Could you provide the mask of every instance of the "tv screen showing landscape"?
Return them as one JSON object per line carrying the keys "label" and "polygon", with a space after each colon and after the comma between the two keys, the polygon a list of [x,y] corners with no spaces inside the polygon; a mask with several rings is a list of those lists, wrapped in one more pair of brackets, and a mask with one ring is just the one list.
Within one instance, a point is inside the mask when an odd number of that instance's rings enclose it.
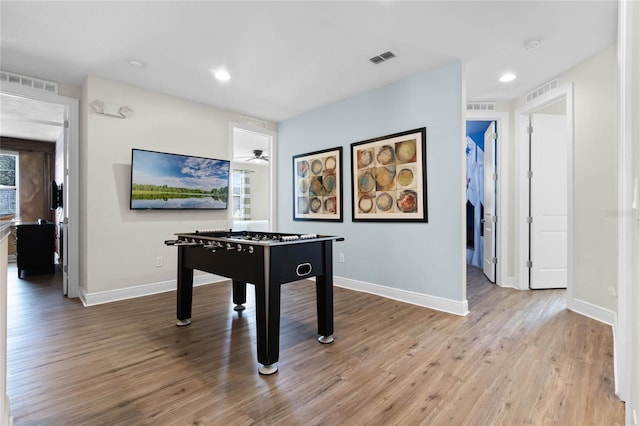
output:
{"label": "tv screen showing landscape", "polygon": [[154,209],[227,209],[228,195],[230,161],[136,149],[132,149],[130,208],[147,210]]}

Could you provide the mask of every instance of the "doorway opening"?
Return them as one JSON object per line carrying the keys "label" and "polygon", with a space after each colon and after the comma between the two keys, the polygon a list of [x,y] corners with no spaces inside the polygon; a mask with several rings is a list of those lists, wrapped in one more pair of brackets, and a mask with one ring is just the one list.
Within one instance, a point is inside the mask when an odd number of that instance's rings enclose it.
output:
{"label": "doorway opening", "polygon": [[466,121],[466,220],[467,264],[483,270],[484,274],[490,282],[495,283],[496,260],[495,245],[496,236],[494,224],[497,220],[495,214],[495,193],[496,187],[494,179],[498,177],[495,172],[495,145],[497,138],[496,121]]}
{"label": "doorway opening", "polygon": [[517,288],[524,289],[567,288],[570,295],[572,278],[573,164],[573,119],[572,86],[567,86],[539,98],[516,110],[516,218],[518,225],[516,231],[517,246],[516,255],[516,270]]}
{"label": "doorway opening", "polygon": [[231,220],[233,224],[232,229],[237,230],[258,231],[269,232],[274,230],[275,214],[275,194],[274,190],[275,174],[275,133],[262,129],[253,128],[232,123],[232,148],[233,156],[232,167],[233,171],[231,180],[232,196]]}
{"label": "doorway opening", "polygon": [[[11,103],[16,108],[11,108],[12,115],[3,115],[3,135],[15,138],[18,134],[5,134],[8,127],[4,124],[11,123],[11,128],[21,128],[18,140],[43,140],[38,135],[46,128],[59,127],[59,137],[50,143],[55,146],[55,173],[43,184],[45,192],[56,189],[57,202],[53,221],[58,230],[58,252],[63,280],[63,293],[71,298],[79,297],[79,260],[78,256],[79,234],[78,192],[79,184],[79,156],[78,152],[79,138],[79,103],[77,99],[61,96],[57,94],[11,84],[3,84],[0,93],[3,102]],[[44,110],[53,110],[60,111],[60,117],[53,121],[38,115]],[[40,104],[43,108],[32,107]]]}
{"label": "doorway opening", "polygon": [[513,287],[513,281],[508,270],[508,218],[506,213],[508,204],[507,192],[508,166],[508,145],[507,141],[509,117],[507,112],[483,111],[471,111],[467,111],[466,130],[467,193],[466,202],[467,219],[466,223],[467,261],[468,268],[477,268],[479,273],[468,274],[488,281],[502,287]]}

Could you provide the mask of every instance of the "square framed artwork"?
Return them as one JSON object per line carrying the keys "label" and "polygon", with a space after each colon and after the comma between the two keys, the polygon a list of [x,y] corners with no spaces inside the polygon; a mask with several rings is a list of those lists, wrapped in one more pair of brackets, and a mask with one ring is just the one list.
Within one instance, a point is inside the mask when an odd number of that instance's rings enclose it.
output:
{"label": "square framed artwork", "polygon": [[339,147],[293,156],[293,220],[317,220],[342,222],[343,218],[342,198],[342,147]]}
{"label": "square framed artwork", "polygon": [[428,222],[427,207],[426,133],[426,127],[371,139],[351,144],[352,202],[352,221],[419,222]]}

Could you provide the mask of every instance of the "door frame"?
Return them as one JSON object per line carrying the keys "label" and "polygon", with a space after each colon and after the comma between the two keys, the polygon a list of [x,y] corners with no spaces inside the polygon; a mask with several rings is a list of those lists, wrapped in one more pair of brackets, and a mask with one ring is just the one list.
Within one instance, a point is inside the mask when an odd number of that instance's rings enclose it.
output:
{"label": "door frame", "polygon": [[67,274],[68,278],[67,298],[79,298],[79,176],[80,172],[79,165],[79,99],[68,97],[20,85],[3,82],[0,86],[0,92],[5,95],[13,96],[62,105],[65,107],[65,121],[69,122],[65,134],[65,148],[68,161],[68,185],[64,189],[68,195],[68,204],[65,208],[66,212],[64,230],[66,235],[68,264]]}
{"label": "door frame", "polygon": [[[277,201],[276,182],[277,159],[276,150],[276,141],[277,133],[263,128],[239,123],[237,122],[231,122],[229,125],[229,149],[233,170],[234,144],[234,129],[236,128],[247,131],[264,135],[269,137],[269,209],[269,232],[275,232],[276,212]],[[233,214],[232,209],[229,209],[229,214],[228,221],[233,224]],[[233,173],[230,173],[231,178],[230,183],[230,190],[232,187],[232,181]]]}
{"label": "door frame", "polygon": [[496,242],[496,256],[497,260],[496,275],[496,280],[495,284],[501,287],[514,287],[514,278],[508,276],[508,253],[511,251],[509,247],[508,229],[509,195],[508,189],[509,151],[509,112],[481,111],[466,111],[466,121],[495,121],[498,135],[495,153],[497,157],[497,170],[498,178],[496,188],[496,215],[498,218],[496,229],[497,235]]}
{"label": "door frame", "polygon": [[522,290],[529,290],[529,271],[527,267],[527,260],[529,260],[529,235],[527,218],[529,205],[529,179],[527,175],[529,162],[529,136],[528,131],[530,115],[564,98],[566,102],[566,114],[569,140],[567,146],[567,204],[567,299],[572,299],[574,262],[573,263],[574,219],[574,104],[573,84],[571,83],[545,94],[516,110],[515,119],[516,123],[515,134],[515,150],[516,157],[515,168],[516,226],[515,287]]}
{"label": "door frame", "polygon": [[614,380],[615,392],[626,404],[626,420],[630,424],[634,414],[633,409],[640,397],[639,384],[633,384],[633,374],[634,332],[636,341],[638,323],[634,324],[634,312],[637,318],[638,289],[633,290],[633,279],[632,258],[640,248],[634,247],[632,215],[639,215],[638,210],[632,207],[634,182],[632,155],[640,155],[635,150],[640,147],[640,140],[634,138],[634,120],[638,112],[634,105],[631,93],[638,78],[633,76],[636,58],[634,49],[640,45],[634,35],[637,31],[638,4],[633,2],[619,1],[618,6],[618,128],[619,132],[618,151],[618,212],[627,214],[619,214],[618,218],[617,313],[613,329],[614,333]]}

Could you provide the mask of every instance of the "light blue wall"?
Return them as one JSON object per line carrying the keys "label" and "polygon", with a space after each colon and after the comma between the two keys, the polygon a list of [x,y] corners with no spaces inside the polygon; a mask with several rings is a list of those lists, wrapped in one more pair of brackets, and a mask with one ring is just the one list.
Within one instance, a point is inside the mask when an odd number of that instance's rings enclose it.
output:
{"label": "light blue wall", "polygon": [[[464,169],[462,67],[458,61],[447,65],[329,105],[278,124],[277,230],[281,232],[314,233],[344,236],[346,241],[334,244],[334,275],[359,281],[460,301],[466,298],[464,282],[463,211]],[[352,222],[351,208],[350,143],[413,129],[427,127],[427,163],[428,223],[386,223]],[[338,146],[343,146],[343,223],[292,220],[292,156]],[[338,253],[345,253],[345,263],[338,263]]]}

